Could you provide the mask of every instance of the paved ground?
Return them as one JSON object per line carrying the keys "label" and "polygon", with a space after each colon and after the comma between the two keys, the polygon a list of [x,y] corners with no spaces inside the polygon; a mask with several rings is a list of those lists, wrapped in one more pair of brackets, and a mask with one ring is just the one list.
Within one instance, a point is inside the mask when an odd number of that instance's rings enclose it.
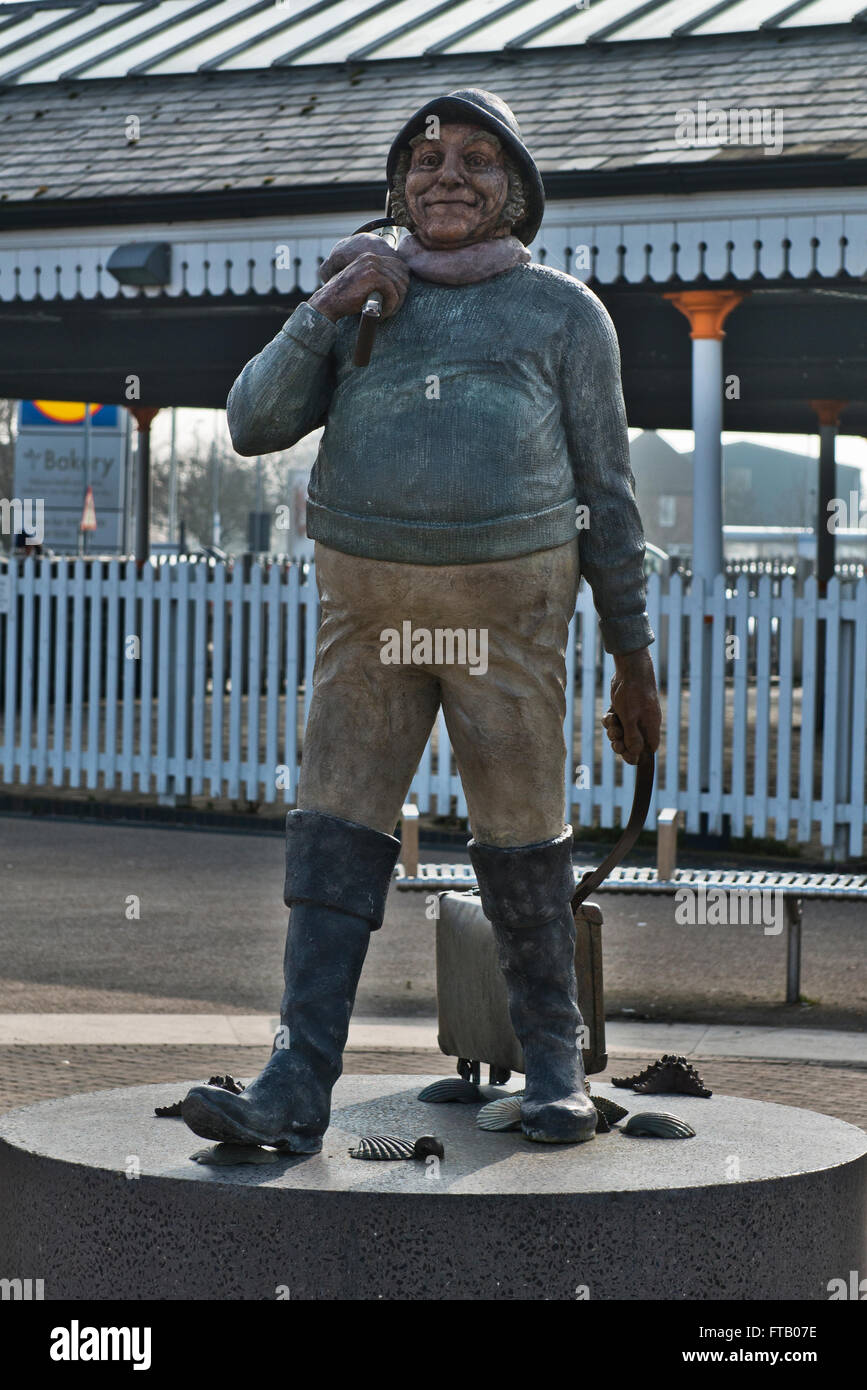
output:
{"label": "paved ground", "polygon": [[[183,1093],[183,1083],[227,1072],[241,1079],[256,1074],[267,1059],[269,1048],[232,1047],[121,1047],[77,1046],[62,1048],[36,1047],[0,1047],[0,1110],[83,1091],[179,1080],[179,1099]],[[706,1084],[715,1091],[815,1110],[867,1128],[867,1070],[861,1068],[778,1062],[714,1059],[695,1061]],[[346,1073],[390,1072],[451,1075],[453,1066],[440,1053],[430,1050],[402,1051],[385,1049],[346,1052]],[[614,1075],[632,1075],[655,1056],[649,1052],[642,1058],[611,1055],[607,1071],[594,1079],[609,1080]],[[676,1097],[654,1098],[643,1107],[676,1110]]]}
{"label": "paved ground", "polygon": [[[280,969],[286,914],[282,903],[283,843],[278,836],[0,816],[0,1012],[249,1013],[275,1010],[281,993]],[[609,1016],[864,1030],[867,1022],[867,904],[806,903],[803,937],[803,1004],[785,1006],[785,935],[764,935],[760,927],[677,926],[673,898],[598,894],[604,913],[606,1006]],[[374,935],[358,998],[357,1015],[430,1017],[435,1011],[434,923],[425,916],[425,895],[392,893],[384,928]]]}
{"label": "paved ground", "polygon": [[[269,1047],[280,1022],[274,1014],[62,1013],[0,1013],[0,1045],[65,1049],[77,1046],[130,1047],[166,1046]],[[834,1066],[858,1066],[867,1070],[867,1032],[692,1023],[631,1022],[608,1019],[605,1025],[607,1051],[616,1055],[640,1057],[648,1053],[682,1055],[688,1058],[811,1062]],[[348,1049],[363,1052],[388,1049],[400,1052],[438,1050],[438,1018],[379,1018],[355,1015],[350,1022]]]}
{"label": "paved ground", "polygon": [[[226,1043],[154,1045],[145,1015],[230,1016],[273,1014],[277,1007],[286,913],[282,903],[283,846],[281,837],[0,816],[0,1015],[137,1015],[143,1031],[96,1045],[83,1031],[56,1034],[34,1019],[26,1043],[0,1045],[0,1109],[79,1091],[150,1082],[187,1081],[226,1071],[243,1078],[259,1071],[269,1047]],[[692,1033],[691,1056],[711,1087],[721,1092],[805,1106],[867,1127],[867,1066],[840,1064],[840,1051],[825,1049],[825,1063],[798,1060],[823,1053],[820,1035],[811,1049],[810,1029],[867,1030],[867,907],[808,903],[805,912],[803,990],[808,1002],[784,1006],[785,940],[754,927],[687,927],[676,925],[672,899],[603,894],[607,1013],[610,1018],[771,1026],[809,1030],[778,1060],[726,1057],[700,1029]],[[373,937],[355,1017],[423,1025],[435,1015],[434,924],[426,915],[424,895],[392,893],[384,929]],[[347,1053],[346,1070],[450,1073],[451,1063],[434,1050],[414,1044],[379,1047],[365,1044]],[[635,1072],[665,1049],[647,1037],[647,1050],[615,1051],[606,1075]]]}

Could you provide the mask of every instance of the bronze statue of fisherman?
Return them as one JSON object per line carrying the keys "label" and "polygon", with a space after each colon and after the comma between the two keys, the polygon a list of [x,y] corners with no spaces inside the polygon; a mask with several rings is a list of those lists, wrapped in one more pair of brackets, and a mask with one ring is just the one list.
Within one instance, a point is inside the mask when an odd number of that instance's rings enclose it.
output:
{"label": "bronze statue of fisherman", "polygon": [[[257,1079],[239,1096],[207,1085],[193,1088],[182,1105],[186,1124],[205,1138],[313,1153],[320,1150],[370,933],[380,927],[400,843],[392,833],[440,706],[468,800],[469,853],[496,942],[527,1070],[521,1127],[531,1141],[572,1144],[593,1138],[597,1114],[585,1092],[574,967],[572,828],[565,822],[565,648],[581,570],[592,588],[604,641],[617,666],[605,725],[614,750],[630,763],[658,744],[660,722],[643,577],[644,540],[635,503],[615,330],[600,300],[578,280],[529,259],[545,206],[541,178],[508,105],[489,92],[469,88],[427,103],[402,127],[391,148],[387,168],[391,214],[410,233],[394,248],[368,232],[339,242],[322,268],[324,283],[238,376],[226,405],[233,444],[242,456],[286,449],[321,424],[325,429],[311,479],[307,514],[322,604],[313,693],[305,735],[297,808],[287,815],[285,902],[291,909],[285,951],[282,1041]],[[486,667],[450,660],[434,645],[421,660],[384,660],[384,635],[411,621],[413,630],[486,633]],[[369,366],[352,366],[359,315],[374,291],[382,297],[382,322]]]}

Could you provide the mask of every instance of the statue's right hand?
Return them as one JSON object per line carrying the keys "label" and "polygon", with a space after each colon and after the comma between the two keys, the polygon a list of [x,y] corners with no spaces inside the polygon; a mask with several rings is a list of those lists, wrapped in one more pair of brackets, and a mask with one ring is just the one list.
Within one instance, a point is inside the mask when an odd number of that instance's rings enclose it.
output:
{"label": "statue's right hand", "polygon": [[328,256],[319,267],[319,278],[323,284],[331,279],[355,259],[367,251],[384,256],[397,256],[398,252],[388,239],[373,232],[358,232],[337,241]]}
{"label": "statue's right hand", "polygon": [[388,318],[399,309],[405,297],[409,284],[409,272],[403,260],[395,254],[382,254],[366,251],[356,257],[310,297],[309,302],[312,307],[334,322],[344,317],[359,314],[373,291],[378,291],[382,297],[382,317]]}

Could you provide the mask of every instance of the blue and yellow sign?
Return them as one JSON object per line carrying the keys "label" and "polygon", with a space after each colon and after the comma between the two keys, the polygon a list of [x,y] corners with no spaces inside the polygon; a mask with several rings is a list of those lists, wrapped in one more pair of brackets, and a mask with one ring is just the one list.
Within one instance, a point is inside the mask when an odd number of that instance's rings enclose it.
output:
{"label": "blue and yellow sign", "polygon": [[123,550],[126,483],[128,411],[114,404],[91,403],[91,432],[88,440],[85,425],[86,405],[82,402],[32,400],[20,402],[14,476],[15,496],[39,501],[44,515],[44,543],[50,551],[76,553],[79,547],[83,509],[86,496],[90,500],[86,518],[92,533],[91,553],[117,553]]}
{"label": "blue and yellow sign", "polygon": [[[21,401],[20,418],[20,426],[25,427],[49,428],[53,426],[67,427],[84,423],[86,406],[83,402],[50,401],[45,400]],[[97,403],[91,403],[91,427],[117,429],[119,425],[118,413],[120,408],[115,405],[104,405]]]}

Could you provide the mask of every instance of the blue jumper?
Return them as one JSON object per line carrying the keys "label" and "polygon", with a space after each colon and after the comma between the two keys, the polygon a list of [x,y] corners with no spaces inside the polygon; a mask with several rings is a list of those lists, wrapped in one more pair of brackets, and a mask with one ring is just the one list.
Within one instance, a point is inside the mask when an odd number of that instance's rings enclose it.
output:
{"label": "blue jumper", "polygon": [[579,539],[581,571],[591,585],[606,648],[612,652],[635,650],[654,641],[645,608],[644,543],[630,466],[617,337],[601,301],[580,281],[548,267],[528,262],[483,282],[452,287],[412,278],[405,302],[379,329],[369,366],[352,367],[358,316],[333,323],[305,302],[298,307],[275,338],[243,369],[228,397],[227,416],[234,448],[244,456],[286,449],[320,425],[325,427],[310,483],[306,522],[310,537],[346,554],[426,565],[449,565],[508,559]]}

